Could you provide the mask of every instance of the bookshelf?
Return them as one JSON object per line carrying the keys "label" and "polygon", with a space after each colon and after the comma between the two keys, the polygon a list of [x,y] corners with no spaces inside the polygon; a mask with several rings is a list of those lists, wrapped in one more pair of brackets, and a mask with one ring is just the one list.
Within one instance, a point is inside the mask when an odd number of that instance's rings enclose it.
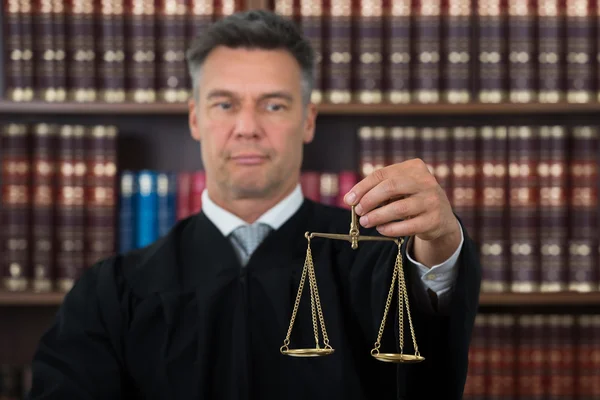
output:
{"label": "bookshelf", "polygon": [[[588,124],[600,126],[600,102],[595,101],[579,104],[563,102],[553,103],[478,103],[456,104],[443,103],[427,104],[362,104],[358,103],[340,104],[318,104],[319,116],[315,141],[306,147],[304,168],[317,171],[335,171],[356,169],[359,164],[359,140],[356,133],[359,126],[467,126],[526,124],[536,125],[569,124]],[[0,100],[0,121],[98,124],[107,122],[119,126],[118,161],[119,169],[135,169],[179,170],[196,168],[201,165],[199,149],[189,136],[187,124],[188,103],[81,103],[15,102]],[[0,289],[0,324],[10,327],[0,331],[0,364],[25,364],[29,362],[40,334],[48,327],[64,298],[64,293],[10,292]],[[517,314],[530,312],[575,314],[600,312],[600,291],[594,292],[519,293],[509,292],[497,293],[481,292],[479,309],[484,313],[504,312]],[[273,0],[243,0],[244,8],[272,8]]]}

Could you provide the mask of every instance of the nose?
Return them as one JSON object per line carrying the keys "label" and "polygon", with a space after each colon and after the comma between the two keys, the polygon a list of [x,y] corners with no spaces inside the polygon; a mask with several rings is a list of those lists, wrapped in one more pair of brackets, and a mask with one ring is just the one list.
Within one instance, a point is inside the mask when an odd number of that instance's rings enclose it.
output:
{"label": "nose", "polygon": [[260,135],[260,126],[257,114],[253,107],[244,107],[237,115],[234,131],[236,138],[258,138]]}

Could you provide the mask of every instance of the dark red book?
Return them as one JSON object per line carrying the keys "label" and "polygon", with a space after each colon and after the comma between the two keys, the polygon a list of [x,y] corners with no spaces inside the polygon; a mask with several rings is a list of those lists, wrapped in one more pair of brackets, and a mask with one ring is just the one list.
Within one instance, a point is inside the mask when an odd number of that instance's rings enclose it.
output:
{"label": "dark red book", "polygon": [[11,123],[2,126],[1,146],[2,156],[0,163],[2,172],[1,185],[1,192],[2,204],[0,225],[2,228],[0,234],[0,276],[3,288],[10,291],[22,291],[29,288],[31,273],[31,238],[30,234],[31,224],[30,212],[31,206],[31,187],[30,172],[31,165],[30,148],[31,131],[27,125]]}

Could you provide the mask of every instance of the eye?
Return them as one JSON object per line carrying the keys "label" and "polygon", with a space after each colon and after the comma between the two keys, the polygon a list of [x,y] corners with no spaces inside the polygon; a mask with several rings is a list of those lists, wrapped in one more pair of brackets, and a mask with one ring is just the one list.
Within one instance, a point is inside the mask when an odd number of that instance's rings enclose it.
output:
{"label": "eye", "polygon": [[268,103],[266,107],[268,111],[272,111],[275,112],[283,110],[286,107],[282,104],[276,103]]}
{"label": "eye", "polygon": [[229,102],[220,102],[215,104],[215,106],[219,108],[224,110],[228,110],[232,108],[232,104]]}

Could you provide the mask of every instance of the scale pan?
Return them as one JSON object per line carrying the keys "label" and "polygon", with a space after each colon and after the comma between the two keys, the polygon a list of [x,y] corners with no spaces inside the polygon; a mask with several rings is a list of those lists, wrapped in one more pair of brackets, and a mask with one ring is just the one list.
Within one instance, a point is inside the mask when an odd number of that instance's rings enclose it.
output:
{"label": "scale pan", "polygon": [[421,356],[407,354],[393,353],[380,353],[376,354],[372,354],[372,356],[381,361],[387,362],[402,363],[417,363],[423,361],[425,358]]}
{"label": "scale pan", "polygon": [[295,349],[281,350],[282,354],[297,357],[316,357],[329,355],[334,352],[334,348],[306,348],[304,349]]}

